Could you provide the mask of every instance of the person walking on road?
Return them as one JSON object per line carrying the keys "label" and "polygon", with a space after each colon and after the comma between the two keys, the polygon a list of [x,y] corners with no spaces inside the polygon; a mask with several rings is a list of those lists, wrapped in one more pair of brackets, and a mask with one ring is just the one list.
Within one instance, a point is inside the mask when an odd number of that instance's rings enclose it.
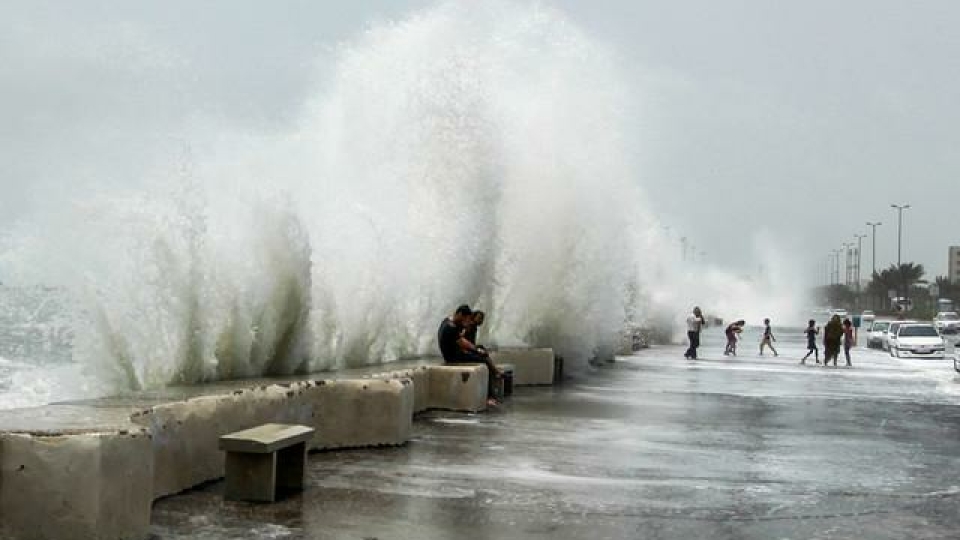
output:
{"label": "person walking on road", "polygon": [[841,341],[844,331],[842,326],[840,317],[835,314],[824,327],[824,350],[825,354],[824,363],[825,368],[832,358],[835,367],[841,346]]}
{"label": "person walking on road", "polygon": [[842,324],[843,326],[843,348],[847,367],[852,367],[850,352],[851,348],[855,345],[854,329],[850,319],[844,319]]}
{"label": "person walking on road", "polygon": [[697,360],[697,349],[700,344],[700,333],[705,324],[702,313],[699,307],[694,307],[692,314],[687,319],[689,347],[685,353],[684,357],[693,360]]}
{"label": "person walking on road", "polygon": [[808,351],[799,364],[804,365],[806,360],[811,354],[814,354],[816,363],[816,364],[820,364],[819,357],[819,353],[816,341],[817,334],[819,333],[819,328],[815,326],[816,321],[812,319],[808,321],[808,326],[805,332],[807,339],[807,345]]}
{"label": "person walking on road", "polygon": [[738,334],[742,333],[745,322],[744,320],[739,320],[727,326],[725,330],[725,334],[727,341],[726,347],[724,353],[725,356],[730,355],[736,356],[736,350],[738,339]]}
{"label": "person walking on road", "polygon": [[764,321],[764,328],[760,346],[760,356],[763,356],[765,348],[769,346],[775,357],[779,354],[772,344],[776,339],[772,331],[770,324],[770,319],[766,318]]}

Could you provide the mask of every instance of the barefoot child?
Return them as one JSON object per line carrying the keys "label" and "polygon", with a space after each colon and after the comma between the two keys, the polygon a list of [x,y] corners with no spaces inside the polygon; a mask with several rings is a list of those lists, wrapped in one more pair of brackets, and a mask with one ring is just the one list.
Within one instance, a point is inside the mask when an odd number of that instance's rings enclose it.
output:
{"label": "barefoot child", "polygon": [[854,332],[852,323],[850,319],[844,319],[843,324],[843,346],[845,357],[847,367],[852,367],[851,361],[850,350],[855,344]]}
{"label": "barefoot child", "polygon": [[819,351],[816,342],[816,337],[819,333],[819,328],[815,326],[815,320],[811,319],[805,332],[807,339],[807,344],[808,352],[802,359],[800,363],[801,365],[805,365],[805,360],[809,357],[811,353],[815,355],[815,360],[817,364],[820,364],[819,359]]}
{"label": "barefoot child", "polygon": [[778,353],[772,344],[776,339],[772,331],[770,324],[770,319],[766,318],[764,321],[764,328],[763,335],[760,346],[760,356],[763,356],[765,347],[769,347],[773,353],[775,357],[778,356]]}

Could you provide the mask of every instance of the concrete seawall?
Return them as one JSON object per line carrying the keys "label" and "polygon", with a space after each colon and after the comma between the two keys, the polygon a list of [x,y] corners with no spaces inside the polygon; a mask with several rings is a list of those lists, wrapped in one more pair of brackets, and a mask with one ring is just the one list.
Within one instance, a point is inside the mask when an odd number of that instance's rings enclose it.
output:
{"label": "concrete seawall", "polygon": [[[22,540],[61,538],[92,539],[144,539],[148,532],[152,501],[224,476],[224,456],[216,444],[221,435],[270,422],[303,424],[318,430],[309,447],[314,450],[393,445],[402,445],[410,439],[414,414],[431,409],[479,412],[486,407],[487,371],[485,366],[440,366],[428,360],[389,371],[377,371],[385,366],[334,374],[327,378],[295,378],[225,383],[201,387],[170,389],[160,394],[98,400],[0,412],[0,538]],[[511,362],[524,361],[519,351],[511,351]],[[542,365],[541,349],[530,360]]]}

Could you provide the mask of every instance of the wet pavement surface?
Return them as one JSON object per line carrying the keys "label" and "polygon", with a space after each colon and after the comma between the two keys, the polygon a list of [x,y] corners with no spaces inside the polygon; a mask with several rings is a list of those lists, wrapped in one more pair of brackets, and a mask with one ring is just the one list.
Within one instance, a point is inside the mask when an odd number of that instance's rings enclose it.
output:
{"label": "wet pavement surface", "polygon": [[857,351],[854,369],[797,365],[802,349],[786,344],[778,358],[747,355],[731,359],[715,353],[695,362],[682,359],[682,347],[653,348],[555,388],[521,388],[500,411],[476,415],[430,412],[415,423],[415,438],[404,447],[311,454],[306,491],[271,505],[223,502],[221,481],[155,503],[153,537],[211,539],[246,538],[311,539],[646,539],[921,539],[960,537],[960,399],[955,392],[958,382],[945,361],[900,361],[872,351]]}

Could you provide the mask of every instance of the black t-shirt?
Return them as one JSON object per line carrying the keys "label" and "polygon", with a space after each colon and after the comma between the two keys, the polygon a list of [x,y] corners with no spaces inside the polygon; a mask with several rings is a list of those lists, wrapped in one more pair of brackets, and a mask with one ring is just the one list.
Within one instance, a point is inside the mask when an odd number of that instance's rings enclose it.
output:
{"label": "black t-shirt", "polygon": [[446,361],[454,360],[460,355],[461,351],[458,341],[461,334],[461,328],[449,318],[445,318],[440,325],[438,332],[438,343],[441,354]]}
{"label": "black t-shirt", "polygon": [[815,347],[817,330],[814,328],[808,328],[804,331],[807,335],[808,347]]}

